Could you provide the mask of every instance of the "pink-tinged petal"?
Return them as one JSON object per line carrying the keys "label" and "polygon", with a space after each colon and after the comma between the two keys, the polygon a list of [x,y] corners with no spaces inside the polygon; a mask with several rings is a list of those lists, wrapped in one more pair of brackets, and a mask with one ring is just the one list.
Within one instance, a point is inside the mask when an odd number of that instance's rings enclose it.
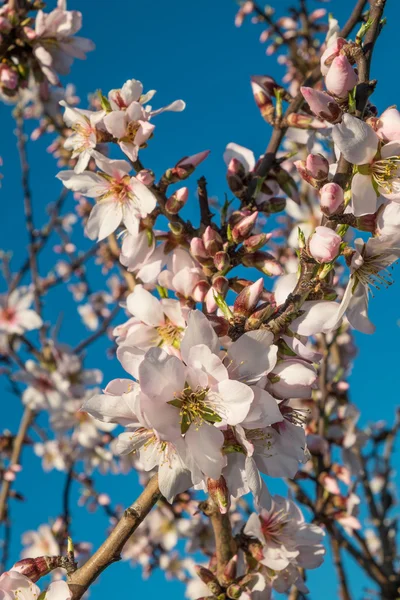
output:
{"label": "pink-tinged petal", "polygon": [[247,521],[243,531],[247,536],[257,538],[260,542],[265,543],[264,535],[262,531],[261,522],[259,517],[257,513],[252,513]]}
{"label": "pink-tinged petal", "polygon": [[72,596],[72,592],[68,585],[65,581],[59,580],[61,581],[55,581],[50,584],[47,589],[46,594],[46,600],[71,600]]}
{"label": "pink-tinged petal", "polygon": [[86,169],[88,165],[91,158],[92,151],[91,147],[90,149],[84,151],[77,154],[73,153],[73,158],[79,157],[78,158],[77,162],[75,165],[74,169],[75,173],[80,174],[82,174]]}
{"label": "pink-tinged petal", "polygon": [[254,398],[248,413],[242,424],[247,429],[255,429],[267,427],[275,423],[282,421],[283,417],[279,409],[279,405],[275,398],[266,391],[259,387],[253,385],[252,389],[254,394]]}
{"label": "pink-tinged petal", "polygon": [[277,346],[273,345],[273,333],[263,330],[258,330],[246,333],[230,345],[228,351],[228,367],[231,377],[247,383],[255,383],[263,376],[267,374],[274,368],[277,358]]}
{"label": "pink-tinged petal", "polygon": [[282,305],[286,300],[289,294],[293,292],[293,291],[296,286],[298,279],[297,273],[292,273],[279,277],[275,284],[274,289],[275,301],[278,306]]}
{"label": "pink-tinged petal", "polygon": [[353,177],[351,184],[352,200],[352,210],[354,215],[358,217],[363,215],[376,213],[378,202],[378,196],[373,186],[371,177],[368,175],[364,175],[360,173],[356,173]]}
{"label": "pink-tinged petal", "polygon": [[338,303],[329,301],[316,301],[314,302],[305,302],[302,307],[304,314],[294,320],[290,326],[291,330],[299,334],[299,335],[310,336],[320,333],[327,333],[331,330],[326,328],[326,323],[336,313],[339,306]]}
{"label": "pink-tinged petal", "polygon": [[108,132],[113,136],[118,139],[123,138],[126,134],[128,120],[125,111],[114,111],[107,114],[104,118],[104,124]]}
{"label": "pink-tinged petal", "polygon": [[153,132],[155,128],[155,126],[148,122],[145,121],[141,122],[140,126],[135,136],[134,141],[135,145],[139,146],[139,147],[143,144],[149,139]]}
{"label": "pink-tinged petal", "polygon": [[209,385],[213,385],[218,382],[228,378],[228,373],[220,358],[215,354],[204,344],[200,344],[190,348],[187,365],[192,368],[206,373],[209,379]]}
{"label": "pink-tinged petal", "polygon": [[382,145],[381,152],[381,156],[383,159],[395,156],[400,156],[400,142],[398,139],[389,142],[383,146]]}
{"label": "pink-tinged petal", "polygon": [[317,374],[313,366],[301,361],[297,359],[285,360],[277,364],[274,369],[273,374],[280,378],[277,382],[268,384],[268,390],[275,396],[282,398],[309,398],[311,393],[311,386],[316,382]]}
{"label": "pink-tinged petal", "polygon": [[133,425],[139,420],[137,414],[140,410],[139,401],[140,388],[135,382],[131,382],[131,390],[121,395],[113,395],[109,393],[95,395],[84,402],[82,410],[90,414],[97,420],[108,423],[117,423],[124,426]]}
{"label": "pink-tinged petal", "polygon": [[385,110],[379,118],[377,122],[376,132],[379,137],[385,142],[390,141],[400,140],[400,115],[399,111],[395,108],[390,108]]}
{"label": "pink-tinged petal", "polygon": [[133,122],[135,122],[146,119],[146,113],[142,105],[138,102],[132,102],[127,109],[126,112],[128,119],[128,121]]}
{"label": "pink-tinged petal", "polygon": [[174,399],[175,395],[180,395],[185,386],[185,369],[183,364],[178,358],[169,355],[160,348],[152,348],[146,353],[145,358],[139,367],[139,376],[141,388],[144,394],[150,398],[165,403]]}
{"label": "pink-tinged petal", "polygon": [[138,210],[136,199],[129,199],[123,204],[122,209],[123,215],[122,219],[123,223],[130,234],[136,236],[138,235],[140,222],[139,220],[141,215]]}
{"label": "pink-tinged petal", "polygon": [[117,349],[117,357],[125,371],[132,375],[135,379],[139,379],[139,367],[144,358],[145,354],[145,350],[134,347],[122,346]]}
{"label": "pink-tinged petal", "polygon": [[142,183],[135,177],[130,178],[130,187],[136,199],[136,204],[141,216],[145,217],[148,214],[155,208],[156,204],[156,198],[152,191],[151,191]]}
{"label": "pink-tinged petal", "polygon": [[40,328],[42,326],[43,322],[40,316],[33,310],[28,309],[24,309],[18,313],[18,322],[24,329],[29,331]]}
{"label": "pink-tinged petal", "polygon": [[186,322],[183,316],[182,309],[179,301],[172,299],[164,298],[160,300],[162,307],[164,313],[172,323],[181,328],[185,328]]}
{"label": "pink-tinged petal", "polygon": [[93,151],[92,155],[98,168],[107,174],[116,179],[122,178],[131,171],[131,165],[127,161],[123,160],[114,160],[110,159],[99,152]]}
{"label": "pink-tinged petal", "polygon": [[127,296],[127,307],[130,313],[148,325],[155,327],[165,324],[164,313],[159,300],[141,285],[137,285],[132,293]]}
{"label": "pink-tinged petal", "polygon": [[108,186],[104,179],[95,173],[87,172],[79,174],[74,171],[62,171],[58,173],[56,177],[61,180],[66,188],[76,192],[78,192],[89,197],[96,197],[101,195],[107,191]]}
{"label": "pink-tinged petal", "polygon": [[209,393],[211,397],[214,392],[223,400],[223,414],[220,415],[227,424],[232,425],[238,425],[245,419],[250,409],[250,407],[254,397],[253,389],[245,384],[238,381],[228,379],[220,382]]}
{"label": "pink-tinged petal", "polygon": [[246,148],[235,143],[231,142],[226,147],[223,157],[226,165],[228,166],[232,159],[234,158],[240,161],[240,163],[244,166],[247,173],[253,171],[256,162],[255,160],[254,153],[250,150]]}
{"label": "pink-tinged petal", "polygon": [[192,487],[192,479],[189,471],[176,451],[175,451],[170,448],[171,444],[170,443],[164,460],[161,460],[158,473],[159,486],[162,494],[167,501],[172,503],[175,496],[178,494],[186,491]]}
{"label": "pink-tinged petal", "polygon": [[110,200],[112,201],[104,201],[100,202],[93,207],[86,225],[85,232],[88,237],[93,240],[97,238],[98,241],[101,241],[116,230],[122,221],[122,209],[120,203]]}
{"label": "pink-tinged petal", "polygon": [[194,310],[189,313],[188,324],[186,331],[182,340],[180,348],[183,359],[186,363],[189,359],[190,349],[195,346],[201,344],[207,345],[211,352],[215,354],[218,352],[220,345],[216,334],[212,326],[206,316],[200,310]]}
{"label": "pink-tinged petal", "polygon": [[129,392],[138,384],[129,379],[118,378],[109,382],[104,390],[105,394],[110,394],[120,396]]}
{"label": "pink-tinged petal", "polygon": [[133,269],[134,267],[138,267],[144,263],[146,263],[154,251],[155,247],[154,235],[150,240],[145,230],[135,235],[128,234],[123,237],[120,262],[129,269]]}
{"label": "pink-tinged petal", "polygon": [[272,505],[272,499],[267,487],[260,474],[253,458],[247,456],[246,461],[246,476],[249,487],[254,496],[256,503],[258,509],[262,508],[269,510]]}
{"label": "pink-tinged petal", "polygon": [[309,347],[305,345],[302,341],[295,337],[284,336],[282,338],[291,350],[301,358],[308,361],[317,363],[321,361],[323,355],[321,353],[315,352]]}
{"label": "pink-tinged petal", "polygon": [[191,426],[185,436],[185,440],[188,451],[188,462],[193,461],[206,477],[210,477],[217,480],[220,477],[222,470],[226,464],[226,458],[222,453],[222,448],[224,441],[224,436],[222,432],[215,427],[205,422],[199,428]]}
{"label": "pink-tinged petal", "polygon": [[325,83],[328,90],[331,93],[335,96],[341,98],[346,98],[349,92],[354,88],[358,81],[358,77],[346,56],[342,55],[338,55],[333,61],[330,67],[327,75],[325,79]]}
{"label": "pink-tinged petal", "polygon": [[326,322],[325,327],[328,330],[333,330],[338,328],[351,300],[353,292],[352,289],[354,285],[354,279],[350,278],[342,299],[340,304],[337,308],[336,313]]}
{"label": "pink-tinged petal", "polygon": [[366,334],[373,334],[376,328],[371,322],[368,317],[368,292],[360,283],[356,289],[350,302],[346,314],[347,318],[351,326],[358,331],[360,331]]}
{"label": "pink-tinged petal", "polygon": [[166,111],[175,112],[181,112],[186,108],[186,104],[182,99],[181,101],[180,99],[173,102],[166,106],[151,112],[151,116],[155,116],[162,113]]}
{"label": "pink-tinged petal", "polygon": [[137,160],[138,154],[139,149],[137,145],[136,145],[131,142],[119,141],[119,145],[123,153],[127,155],[129,159],[133,162]]}
{"label": "pink-tinged petal", "polygon": [[376,133],[368,124],[357,118],[345,113],[341,122],[333,127],[332,136],[334,142],[346,160],[353,164],[360,165],[370,163],[376,154],[378,147],[379,139]]}
{"label": "pink-tinged petal", "polygon": [[122,97],[124,101],[126,106],[129,106],[133,102],[138,101],[143,92],[143,86],[141,82],[135,79],[131,79],[126,81],[122,87],[120,91]]}

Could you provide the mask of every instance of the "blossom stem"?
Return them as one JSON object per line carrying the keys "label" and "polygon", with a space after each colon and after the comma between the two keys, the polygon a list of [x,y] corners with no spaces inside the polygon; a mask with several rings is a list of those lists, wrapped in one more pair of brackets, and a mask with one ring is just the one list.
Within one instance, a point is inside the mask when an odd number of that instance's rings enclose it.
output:
{"label": "blossom stem", "polygon": [[89,587],[105,569],[114,562],[120,560],[120,554],[125,544],[160,498],[160,492],[158,484],[158,475],[156,474],[151,478],[146,487],[138,498],[125,512],[115,527],[107,538],[91,558],[78,569],[69,577],[68,584],[72,593],[72,600],[79,600]]}

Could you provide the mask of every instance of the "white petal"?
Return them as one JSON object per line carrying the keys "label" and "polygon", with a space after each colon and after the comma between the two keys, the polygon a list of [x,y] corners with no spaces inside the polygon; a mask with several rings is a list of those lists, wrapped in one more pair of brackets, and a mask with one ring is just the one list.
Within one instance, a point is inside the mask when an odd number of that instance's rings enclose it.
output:
{"label": "white petal", "polygon": [[273,333],[263,330],[258,330],[245,333],[237,340],[230,345],[228,351],[228,369],[231,374],[231,377],[247,383],[255,383],[264,375],[268,374],[275,366],[277,358],[277,346],[273,345]]}
{"label": "white petal", "polygon": [[377,151],[379,140],[378,136],[372,128],[364,122],[345,112],[342,122],[333,127],[332,136],[334,142],[341,152],[346,160],[353,164],[360,165],[370,163],[374,157]]}
{"label": "white petal", "polygon": [[185,369],[183,364],[178,358],[169,355],[160,348],[152,348],[146,353],[145,358],[139,368],[139,376],[141,388],[144,394],[153,399],[167,402],[174,399],[175,393],[180,394],[185,386]]}
{"label": "white petal", "polygon": [[159,300],[154,295],[149,292],[141,285],[137,285],[132,293],[127,296],[127,307],[130,313],[148,325],[155,327],[165,324],[164,313]]}
{"label": "white petal", "polygon": [[227,167],[232,159],[233,158],[237,158],[244,167],[247,173],[253,170],[255,166],[255,160],[254,153],[250,150],[238,144],[232,142],[227,145],[223,157]]}
{"label": "white petal", "polygon": [[378,197],[376,192],[373,186],[371,177],[368,175],[364,175],[360,173],[356,173],[353,177],[351,184],[352,202],[352,206],[353,214],[358,217],[363,215],[375,213],[377,209]]}
{"label": "white petal", "polygon": [[228,424],[233,425],[239,424],[244,420],[248,413],[254,397],[253,389],[245,384],[234,380],[225,380],[218,383],[215,387],[216,392],[224,401],[224,414],[221,415]]}
{"label": "white petal", "polygon": [[120,224],[122,219],[122,209],[120,203],[110,200],[112,201],[102,201],[98,203],[93,207],[86,225],[85,231],[88,237],[93,240],[97,238],[99,242],[104,239],[116,230]]}
{"label": "white petal", "polygon": [[188,448],[188,457],[192,459],[201,471],[208,477],[215,479],[219,478],[223,468],[226,464],[226,457],[223,456],[222,449],[224,438],[223,433],[215,427],[205,422],[199,427],[190,426],[188,431],[185,436],[185,441]]}
{"label": "white petal", "polygon": [[133,177],[130,180],[130,186],[137,200],[137,203],[141,216],[145,216],[151,212],[155,208],[156,204],[156,198],[152,191],[151,191],[141,182],[137,178]]}
{"label": "white petal", "polygon": [[258,508],[263,508],[269,510],[272,505],[272,501],[271,496],[266,485],[259,472],[255,462],[253,458],[247,456],[246,461],[246,474],[247,480],[249,487],[253,494],[255,498],[256,502]]}
{"label": "white petal", "polygon": [[332,328],[327,328],[326,324],[337,312],[339,307],[338,303],[331,301],[320,301],[310,302],[312,301],[303,303],[302,310],[305,311],[303,315],[294,320],[290,326],[291,330],[301,335],[308,336],[314,335],[318,333],[328,333]]}
{"label": "white petal", "polygon": [[89,197],[95,197],[101,195],[106,189],[106,183],[97,173],[87,172],[79,174],[74,171],[60,171],[56,177],[62,181],[65,187],[73,191],[79,192]]}
{"label": "white petal", "polygon": [[216,334],[212,326],[206,316],[200,310],[194,310],[190,312],[188,320],[188,325],[180,346],[182,357],[186,363],[189,359],[189,355],[190,349],[194,346],[201,344],[208,346],[212,353],[216,354],[218,352],[220,345]]}

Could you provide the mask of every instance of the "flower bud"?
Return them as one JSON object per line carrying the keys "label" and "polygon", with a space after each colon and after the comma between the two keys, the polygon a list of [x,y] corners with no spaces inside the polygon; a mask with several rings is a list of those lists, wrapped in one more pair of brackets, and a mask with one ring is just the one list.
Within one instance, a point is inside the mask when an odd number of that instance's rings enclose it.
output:
{"label": "flower bud", "polygon": [[223,241],[221,237],[217,231],[210,226],[208,226],[205,231],[202,237],[205,248],[209,255],[214,256],[215,253],[223,249]]}
{"label": "flower bud", "polygon": [[347,57],[343,55],[338,55],[333,61],[325,80],[326,87],[330,93],[339,98],[346,98],[349,91],[353,89],[358,82],[358,78]]}
{"label": "flower bud", "polygon": [[301,129],[321,129],[327,127],[324,123],[312,116],[304,114],[298,113],[291,113],[287,118],[287,123],[289,126]]}
{"label": "flower bud", "polygon": [[230,504],[230,494],[225,480],[223,476],[222,476],[217,480],[209,478],[207,480],[207,487],[210,497],[214,503],[218,508],[221,514],[225,514],[228,512]]}
{"label": "flower bud", "polygon": [[256,281],[256,282],[249,286],[244,288],[239,294],[236,299],[233,306],[234,313],[240,315],[249,316],[255,309],[260,299],[264,286],[262,277]]}
{"label": "flower bud", "polygon": [[318,226],[316,229],[309,242],[309,251],[312,257],[319,263],[326,263],[330,262],[336,258],[339,252],[340,245],[343,239],[331,229],[323,226]]}
{"label": "flower bud", "polygon": [[198,576],[202,582],[206,584],[212,593],[216,596],[222,591],[217,579],[213,573],[208,569],[203,566],[199,565],[195,565],[195,570]]}
{"label": "flower bud", "polygon": [[281,266],[271,254],[262,251],[258,251],[253,253],[244,255],[242,259],[243,265],[249,267],[254,267],[261,271],[267,275],[272,276],[277,276],[283,274],[283,270]]}
{"label": "flower bud", "polygon": [[172,169],[168,169],[161,178],[169,184],[176,183],[184,180],[190,176],[201,162],[206,159],[210,152],[211,151],[207,150],[196,154],[191,156],[182,158]]}
{"label": "flower bud", "polygon": [[268,214],[272,214],[281,212],[285,209],[286,205],[286,199],[283,197],[272,197],[264,201],[259,204],[258,205],[259,210]]}
{"label": "flower bud", "polygon": [[334,43],[327,47],[322,55],[320,60],[321,66],[321,72],[324,77],[328,74],[331,65],[334,59],[339,56],[341,49],[347,44],[347,40],[343,38],[337,38]]}
{"label": "flower bud", "polygon": [[174,194],[169,197],[165,205],[165,208],[169,214],[177,214],[183,207],[187,201],[189,196],[189,189],[186,187],[182,187],[174,192]]}
{"label": "flower bud", "polygon": [[42,556],[35,558],[29,558],[23,559],[14,564],[11,569],[24,575],[34,583],[49,573],[53,570],[62,566],[62,556]]}
{"label": "flower bud", "polygon": [[264,246],[270,238],[272,234],[259,233],[261,234],[256,234],[251,236],[245,240],[244,239],[243,245],[247,253],[248,252],[254,252],[258,250]]}
{"label": "flower bud", "polygon": [[306,159],[306,168],[309,173],[313,177],[317,180],[322,180],[326,179],[329,173],[329,163],[323,155],[319,154],[309,154]]}
{"label": "flower bud", "polygon": [[151,186],[154,182],[155,181],[155,177],[154,172],[149,169],[143,169],[137,173],[136,178],[142,183],[147,186]]}
{"label": "flower bud", "polygon": [[14,70],[10,68],[3,64],[0,71],[0,82],[2,86],[10,90],[15,90],[18,85],[18,79],[19,81],[18,75]]}
{"label": "flower bud", "polygon": [[250,234],[256,222],[258,216],[258,212],[256,211],[242,219],[233,227],[232,232],[232,237],[235,242],[239,243],[246,239]]}
{"label": "flower bud", "polygon": [[215,294],[219,294],[224,298],[229,288],[229,283],[227,279],[223,276],[215,276],[212,282],[212,285],[205,296],[205,300],[207,312],[212,313],[216,311],[218,307],[217,302],[215,298]]}
{"label": "flower bud", "polygon": [[270,318],[276,311],[276,306],[268,303],[264,303],[260,308],[255,311],[249,316],[247,320],[247,324],[250,330],[259,328],[263,322]]}
{"label": "flower bud", "polygon": [[317,116],[329,122],[334,123],[339,121],[341,116],[341,110],[339,106],[329,94],[315,90],[312,88],[302,86],[300,90],[304,98],[308,104],[312,112]]}
{"label": "flower bud", "polygon": [[229,256],[226,252],[222,251],[218,251],[214,256],[214,264],[217,270],[220,271],[225,271],[230,265],[230,258]]}
{"label": "flower bud", "polygon": [[176,164],[176,167],[186,168],[191,167],[195,168],[196,167],[207,158],[210,153],[210,150],[206,150],[182,159]]}
{"label": "flower bud", "polygon": [[343,203],[344,201],[344,193],[342,188],[338,184],[331,182],[333,183],[328,183],[321,188],[320,193],[320,204],[322,212],[328,216],[334,214]]}
{"label": "flower bud", "polygon": [[195,286],[192,293],[192,298],[197,302],[203,302],[210,288],[210,284],[206,281],[204,280],[200,280]]}
{"label": "flower bud", "polygon": [[373,127],[377,134],[382,140],[386,142],[400,140],[400,112],[395,108],[389,108],[377,119],[375,119],[376,123],[375,127]]}
{"label": "flower bud", "polygon": [[200,264],[210,266],[213,264],[213,261],[206,250],[202,239],[197,237],[193,237],[190,243],[190,251],[192,255]]}
{"label": "flower bud", "polygon": [[237,196],[245,191],[246,187],[245,185],[246,173],[244,166],[241,161],[236,158],[232,158],[229,163],[227,171],[227,182],[229,187],[233,193]]}
{"label": "flower bud", "polygon": [[251,84],[252,90],[256,104],[260,111],[261,115],[266,122],[271,122],[275,111],[271,97],[274,93],[274,89],[279,87],[273,79],[266,76],[253,76],[251,79]]}
{"label": "flower bud", "polygon": [[243,592],[243,591],[242,587],[238,584],[237,583],[233,583],[228,587],[227,592],[227,597],[232,600],[238,600],[241,596]]}

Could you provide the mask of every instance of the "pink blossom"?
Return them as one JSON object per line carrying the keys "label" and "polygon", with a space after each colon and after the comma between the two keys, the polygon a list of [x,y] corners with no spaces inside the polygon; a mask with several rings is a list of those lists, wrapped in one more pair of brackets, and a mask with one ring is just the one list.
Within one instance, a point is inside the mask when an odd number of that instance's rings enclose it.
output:
{"label": "pink blossom", "polygon": [[318,262],[323,263],[330,262],[336,258],[339,252],[339,248],[342,241],[342,238],[331,229],[323,226],[316,227],[316,229],[309,242],[309,249],[310,253]]}

